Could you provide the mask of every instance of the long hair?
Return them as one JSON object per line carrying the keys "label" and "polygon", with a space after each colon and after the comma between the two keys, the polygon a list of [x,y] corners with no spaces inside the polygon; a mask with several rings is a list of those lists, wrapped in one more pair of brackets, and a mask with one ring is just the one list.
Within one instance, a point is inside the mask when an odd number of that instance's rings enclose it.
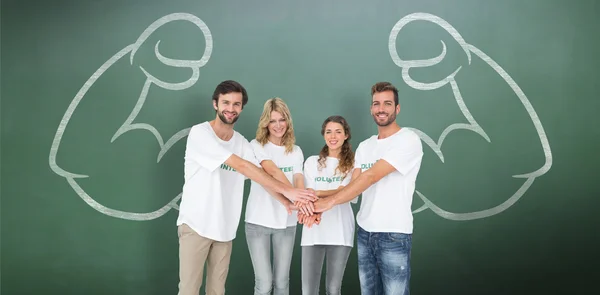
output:
{"label": "long hair", "polygon": [[[342,146],[339,156],[339,163],[334,172],[336,174],[339,172],[344,179],[348,173],[353,169],[354,165],[354,153],[352,150],[350,142],[351,136],[351,132],[350,127],[346,120],[341,116],[334,115],[329,117],[323,122],[321,130],[321,134],[324,136],[326,126],[329,122],[333,122],[341,124],[343,126],[344,132],[347,137]],[[326,166],[326,158],[329,154],[329,149],[326,143],[321,150],[319,155],[318,164],[318,169],[320,170]]]}
{"label": "long hair", "polygon": [[271,112],[275,111],[280,113],[286,121],[287,127],[282,139],[282,143],[285,147],[285,153],[292,153],[295,143],[295,137],[292,118],[288,107],[284,101],[279,96],[266,101],[263,107],[263,111],[261,117],[260,117],[256,134],[256,139],[263,147],[268,142],[268,138],[270,134],[268,127],[271,117]]}

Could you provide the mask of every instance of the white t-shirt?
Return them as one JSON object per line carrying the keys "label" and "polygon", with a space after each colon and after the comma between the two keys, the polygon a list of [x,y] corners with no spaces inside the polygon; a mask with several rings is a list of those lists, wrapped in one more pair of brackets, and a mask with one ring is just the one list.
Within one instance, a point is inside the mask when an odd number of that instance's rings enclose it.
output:
{"label": "white t-shirt", "polygon": [[[254,224],[270,228],[279,229],[284,229],[290,226],[295,226],[297,223],[296,210],[290,216],[283,205],[266,191],[263,186],[251,180],[251,188],[247,203],[245,221]],[[255,139],[250,142],[258,163],[260,163],[265,160],[271,160],[285,175],[292,185],[294,185],[293,176],[296,174],[302,174],[304,158],[302,150],[296,144],[291,153],[285,155],[285,146],[279,146],[272,143],[268,142],[263,146]]]}
{"label": "white t-shirt", "polygon": [[362,193],[362,201],[357,217],[357,224],[368,232],[390,232],[411,234],[413,230],[412,201],[417,176],[420,169],[423,153],[421,140],[417,134],[409,129],[403,128],[394,134],[384,139],[378,139],[377,135],[372,136],[359,144],[355,158],[355,168],[361,168],[362,172],[366,172],[376,161],[383,159],[397,169],[381,179]]}
{"label": "white t-shirt", "polygon": [[[349,202],[335,206],[322,214],[321,221],[319,225],[314,225],[310,228],[305,225],[302,229],[302,233],[301,246],[328,245],[334,245],[353,246],[355,225],[354,214]],[[352,175],[352,170],[344,178],[338,173],[334,174],[339,162],[338,158],[326,157],[326,166],[320,172],[318,169],[318,160],[319,156],[311,156],[306,161],[304,168],[305,184],[307,188],[311,188],[315,190],[334,190],[349,183]],[[357,197],[351,202],[356,203]]]}
{"label": "white t-shirt", "polygon": [[233,137],[228,141],[221,140],[214,132],[209,122],[193,125],[188,135],[185,154],[184,171],[184,182],[177,226],[185,223],[201,236],[218,241],[230,241],[235,238],[241,214],[245,176],[224,163],[233,153],[257,165],[252,149],[248,141],[242,135],[235,131]]}

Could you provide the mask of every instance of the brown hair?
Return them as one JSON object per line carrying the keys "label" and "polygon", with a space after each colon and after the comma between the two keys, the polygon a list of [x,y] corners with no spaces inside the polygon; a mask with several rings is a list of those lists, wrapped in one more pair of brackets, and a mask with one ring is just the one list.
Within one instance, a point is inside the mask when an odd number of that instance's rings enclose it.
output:
{"label": "brown hair", "polygon": [[248,101],[248,97],[246,89],[239,83],[235,81],[231,80],[226,80],[217,85],[213,93],[212,100],[218,105],[218,100],[220,95],[224,95],[230,93],[242,93],[242,109],[246,105]]}
{"label": "brown hair", "polygon": [[[339,172],[344,179],[348,173],[353,169],[354,165],[354,153],[352,150],[350,142],[351,136],[351,132],[350,127],[346,120],[341,116],[334,115],[329,117],[324,121],[322,125],[321,134],[324,135],[326,126],[329,122],[333,122],[341,124],[343,126],[344,132],[347,137],[342,146],[341,151],[339,155],[339,163],[334,173],[336,174]],[[320,170],[326,166],[326,158],[329,154],[329,149],[326,143],[321,150],[319,155],[318,164],[318,169]]]}
{"label": "brown hair", "polygon": [[378,82],[371,87],[371,96],[372,96],[376,93],[378,93],[388,91],[392,91],[394,95],[394,99],[395,105],[396,106],[399,104],[398,91],[396,87],[394,86],[389,82]]}

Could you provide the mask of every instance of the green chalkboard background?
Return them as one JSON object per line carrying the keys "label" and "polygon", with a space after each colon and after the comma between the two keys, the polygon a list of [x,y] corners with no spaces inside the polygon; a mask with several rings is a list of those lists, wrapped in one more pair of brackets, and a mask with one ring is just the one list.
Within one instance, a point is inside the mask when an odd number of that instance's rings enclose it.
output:
{"label": "green chalkboard background", "polygon": [[[251,140],[265,99],[281,96],[291,108],[299,145],[307,157],[317,153],[324,143],[319,133],[321,122],[331,114],[346,116],[353,130],[353,147],[377,131],[369,114],[370,86],[378,81],[390,81],[399,87],[402,110],[397,123],[417,130],[423,139],[425,154],[414,200],[415,224],[412,259],[412,294],[587,294],[597,288],[598,270],[600,185],[598,179],[600,136],[598,63],[600,18],[599,1],[529,0],[480,1],[472,0],[376,1],[345,0],[263,1],[110,0],[1,1],[1,294],[176,294],[178,281],[177,200],[183,181],[183,157],[187,127],[214,118],[210,97],[215,86],[222,80],[235,79],[247,88],[250,99],[235,128]],[[253,294],[253,272],[241,225],[234,245],[227,294]],[[359,294],[356,252],[354,248],[346,269],[342,294]],[[289,281],[292,294],[300,294],[300,226]]]}

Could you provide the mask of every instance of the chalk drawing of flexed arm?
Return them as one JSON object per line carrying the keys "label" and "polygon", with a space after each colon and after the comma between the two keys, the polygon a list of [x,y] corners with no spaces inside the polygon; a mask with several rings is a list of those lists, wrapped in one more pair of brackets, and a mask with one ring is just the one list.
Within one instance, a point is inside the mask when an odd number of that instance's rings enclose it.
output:
{"label": "chalk drawing of flexed arm", "polygon": [[146,78],[134,108],[126,119],[115,132],[110,141],[113,142],[131,130],[144,130],[153,134],[160,148],[156,161],[159,162],[168,150],[178,141],[189,134],[189,128],[184,129],[177,132],[165,141],[155,127],[149,124],[135,121],[146,100],[150,87],[154,85],[167,90],[176,91],[186,89],[194,85],[199,78],[200,70],[209,60],[212,52],[213,45],[211,32],[205,23],[196,16],[185,13],[173,13],[160,18],[147,27],[133,43],[125,47],[111,57],[95,71],[79,90],[68,107],[57,129],[51,148],[49,158],[49,164],[53,172],[65,178],[76,193],[90,206],[101,213],[114,217],[132,220],[149,220],[157,218],[163,215],[173,208],[178,209],[177,202],[182,194],[177,195],[167,204],[155,211],[143,213],[126,212],[109,208],[101,204],[85,192],[76,180],[89,177],[88,175],[70,172],[62,168],[57,164],[56,159],[63,136],[70,120],[88,91],[106,71],[123,58],[129,55],[129,63],[133,65],[134,56],[142,44],[158,29],[168,23],[175,21],[187,21],[192,23],[200,29],[205,39],[205,46],[203,56],[198,60],[184,60],[165,57],[159,50],[160,40],[154,45],[154,53],[157,59],[165,65],[180,68],[187,68],[191,70],[191,76],[185,81],[177,83],[166,82],[159,79],[147,71],[143,66],[139,67]]}
{"label": "chalk drawing of flexed arm", "polygon": [[413,212],[417,213],[428,208],[441,217],[452,220],[469,220],[488,217],[504,211],[517,202],[525,193],[536,178],[548,172],[552,165],[552,155],[549,143],[542,124],[533,107],[522,90],[504,69],[482,51],[473,45],[466,42],[459,32],[451,25],[440,17],[426,13],[413,13],[402,18],[394,25],[389,35],[388,46],[389,52],[394,63],[402,69],[401,74],[403,79],[407,85],[415,89],[424,91],[437,89],[450,84],[453,96],[466,122],[456,123],[446,127],[437,139],[432,138],[421,130],[412,128],[420,137],[435,153],[443,164],[445,158],[442,147],[444,141],[453,131],[462,130],[471,131],[479,135],[489,143],[493,141],[471,113],[464,101],[458,84],[454,78],[463,68],[459,67],[449,75],[440,81],[429,83],[415,81],[410,75],[411,69],[431,67],[441,62],[446,54],[446,44],[441,40],[442,50],[441,54],[434,58],[418,60],[404,60],[399,57],[396,47],[397,37],[401,29],[413,21],[426,21],[436,24],[448,32],[460,46],[466,55],[469,66],[473,55],[485,62],[495,73],[501,77],[514,93],[525,109],[535,128],[545,160],[543,165],[534,171],[516,174],[511,177],[524,179],[523,184],[504,202],[492,208],[474,212],[462,213],[449,212],[439,207],[417,190],[416,194],[423,200],[424,205]]}

